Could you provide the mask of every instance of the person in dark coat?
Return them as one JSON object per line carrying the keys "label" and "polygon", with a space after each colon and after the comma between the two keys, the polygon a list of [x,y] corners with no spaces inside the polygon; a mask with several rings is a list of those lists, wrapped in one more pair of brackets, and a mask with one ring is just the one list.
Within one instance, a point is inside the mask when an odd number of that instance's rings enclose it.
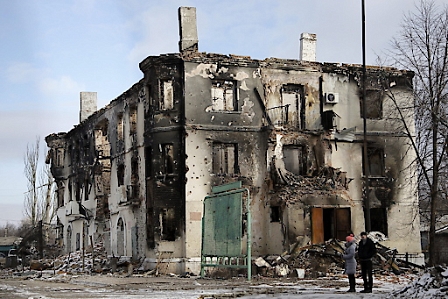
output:
{"label": "person in dark coat", "polygon": [[347,292],[356,292],[355,287],[356,283],[355,280],[355,276],[357,263],[355,257],[356,247],[356,243],[353,234],[350,234],[350,235],[346,237],[346,242],[345,246],[346,248],[342,256],[342,257],[345,261],[345,272],[348,276],[350,288]]}
{"label": "person in dark coat", "polygon": [[371,239],[367,237],[367,232],[361,232],[361,240],[358,246],[358,257],[360,262],[363,281],[364,283],[364,289],[361,293],[371,293],[373,287],[372,264],[372,259],[376,252],[376,247],[374,243]]}

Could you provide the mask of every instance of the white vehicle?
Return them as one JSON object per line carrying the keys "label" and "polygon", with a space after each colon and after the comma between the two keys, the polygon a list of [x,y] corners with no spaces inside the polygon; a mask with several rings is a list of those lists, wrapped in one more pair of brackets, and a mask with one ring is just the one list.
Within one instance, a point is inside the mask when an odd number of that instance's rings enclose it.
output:
{"label": "white vehicle", "polygon": [[22,259],[19,257],[18,257],[17,253],[17,249],[10,249],[8,253],[8,257],[16,256],[17,258],[17,263],[20,264],[22,263]]}

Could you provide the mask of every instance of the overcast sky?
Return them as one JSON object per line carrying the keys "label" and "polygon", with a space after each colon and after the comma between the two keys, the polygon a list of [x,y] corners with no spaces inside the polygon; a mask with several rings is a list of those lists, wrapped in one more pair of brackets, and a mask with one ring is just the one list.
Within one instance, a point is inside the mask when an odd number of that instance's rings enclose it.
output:
{"label": "overcast sky", "polygon": [[[98,95],[98,108],[103,107],[143,77],[137,65],[147,56],[178,52],[178,31],[177,8],[181,6],[193,6],[197,8],[199,51],[204,52],[245,55],[258,59],[271,57],[297,59],[300,33],[305,32],[317,34],[317,61],[325,62],[362,63],[361,44],[361,0],[267,0],[221,1],[131,0],[88,0],[72,1],[68,0],[22,1],[0,0],[0,145],[0,226],[7,221],[16,224],[23,217],[22,212],[24,194],[27,190],[23,161],[27,144],[35,141],[36,136],[40,136],[43,162],[45,151],[44,137],[51,133],[68,131],[79,122],[79,91],[96,91]],[[366,0],[366,34],[367,64],[375,64],[377,55],[381,55],[389,46],[390,40],[400,29],[403,14],[415,9],[413,0]],[[438,5],[448,5],[448,0],[437,0]]]}

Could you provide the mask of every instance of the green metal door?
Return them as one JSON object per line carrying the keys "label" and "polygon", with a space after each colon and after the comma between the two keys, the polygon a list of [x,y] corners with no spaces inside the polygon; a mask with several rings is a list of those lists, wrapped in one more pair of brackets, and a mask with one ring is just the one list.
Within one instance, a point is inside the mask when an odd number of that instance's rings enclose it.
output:
{"label": "green metal door", "polygon": [[207,255],[228,256],[237,256],[242,254],[242,246],[241,242],[242,234],[242,193],[234,193],[236,194],[225,195],[218,197],[210,198],[206,198],[204,202],[204,234],[203,238],[204,242],[203,247],[203,254]]}
{"label": "green metal door", "polygon": [[[251,248],[249,240],[251,239],[250,227],[249,191],[245,188],[241,188],[241,182],[237,182],[215,187],[212,190],[213,194],[209,196],[205,197],[203,207],[202,232],[201,271],[201,276],[204,276],[204,267],[213,267],[246,268],[248,271],[248,279],[250,279],[251,273],[250,264],[251,256],[250,252]],[[243,201],[246,201],[247,237],[247,248],[243,247],[242,239],[244,234],[243,229],[243,224],[245,217],[243,210]],[[248,195],[243,198],[244,192]]]}

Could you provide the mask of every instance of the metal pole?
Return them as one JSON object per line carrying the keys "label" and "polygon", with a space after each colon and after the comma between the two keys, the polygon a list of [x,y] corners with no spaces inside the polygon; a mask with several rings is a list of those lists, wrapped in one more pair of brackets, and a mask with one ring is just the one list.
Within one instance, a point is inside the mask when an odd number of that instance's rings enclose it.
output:
{"label": "metal pole", "polygon": [[246,205],[247,209],[247,267],[248,267],[247,271],[248,275],[248,281],[251,281],[252,271],[251,266],[252,268],[251,257],[251,241],[252,235],[251,231],[252,229],[251,218],[250,197],[250,192],[248,188],[246,188],[248,194],[247,199]]}
{"label": "metal pole", "polygon": [[367,150],[367,129],[366,116],[367,112],[366,101],[366,64],[365,41],[365,0],[362,0],[362,58],[363,62],[362,69],[362,80],[363,112],[363,159],[364,163],[363,164],[365,187],[364,197],[365,219],[365,230],[370,233],[371,230],[371,222],[369,192],[369,164]]}

